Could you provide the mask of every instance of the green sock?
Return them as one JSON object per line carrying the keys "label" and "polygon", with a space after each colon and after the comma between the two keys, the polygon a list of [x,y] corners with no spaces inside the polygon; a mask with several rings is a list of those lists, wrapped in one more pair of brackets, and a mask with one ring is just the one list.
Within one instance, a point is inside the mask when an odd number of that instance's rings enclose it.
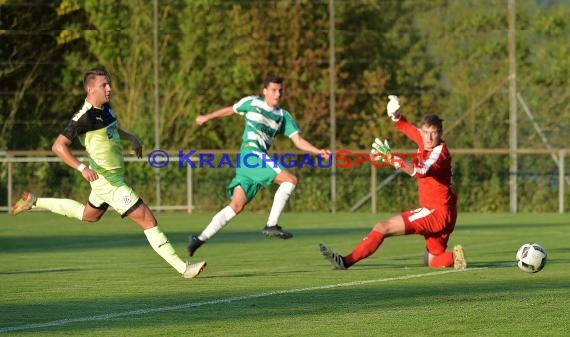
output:
{"label": "green sock", "polygon": [[174,249],[168,240],[165,234],[156,226],[151,228],[144,230],[144,234],[145,234],[152,248],[168,263],[173,267],[181,274],[186,270],[186,263],[179,258]]}
{"label": "green sock", "polygon": [[82,221],[85,207],[86,206],[74,200],[69,199],[47,198],[38,198],[35,205],[36,208],[45,209],[50,211],[54,213],[77,219]]}

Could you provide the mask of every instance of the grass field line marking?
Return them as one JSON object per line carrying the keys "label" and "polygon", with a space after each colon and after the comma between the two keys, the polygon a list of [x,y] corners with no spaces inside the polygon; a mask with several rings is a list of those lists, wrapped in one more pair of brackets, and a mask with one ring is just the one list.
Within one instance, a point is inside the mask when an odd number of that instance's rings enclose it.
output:
{"label": "grass field line marking", "polygon": [[248,295],[236,296],[220,299],[177,305],[135,310],[113,313],[58,320],[47,322],[5,327],[0,328],[0,333],[51,327],[57,327],[73,323],[89,322],[96,321],[104,321],[129,316],[134,316],[160,312],[164,312],[185,309],[211,305],[223,304],[246,300],[285,294],[289,294],[329,289],[362,285],[376,283],[407,280],[417,278],[441,275],[458,272],[463,272],[488,269],[487,268],[471,268],[461,271],[452,269],[426,273],[400,276],[380,279],[355,281],[344,283],[334,284],[303,288],[279,290]]}

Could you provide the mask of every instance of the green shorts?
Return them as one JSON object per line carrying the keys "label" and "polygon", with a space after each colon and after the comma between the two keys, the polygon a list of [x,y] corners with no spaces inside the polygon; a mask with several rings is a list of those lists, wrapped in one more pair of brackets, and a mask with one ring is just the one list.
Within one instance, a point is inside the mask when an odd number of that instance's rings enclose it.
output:
{"label": "green shorts", "polygon": [[264,160],[261,153],[255,152],[257,153],[240,153],[240,158],[237,162],[236,174],[228,186],[226,191],[228,198],[232,197],[234,188],[240,186],[245,192],[247,202],[251,201],[262,187],[271,185],[274,181],[276,176],[284,169],[278,161],[274,161],[271,156],[266,154],[267,157]]}
{"label": "green shorts", "polygon": [[98,179],[90,183],[92,190],[89,196],[89,203],[96,208],[104,207],[106,204],[112,207],[123,217],[127,216],[130,212],[136,208],[142,201],[139,195],[129,186],[122,182],[111,183],[100,174]]}

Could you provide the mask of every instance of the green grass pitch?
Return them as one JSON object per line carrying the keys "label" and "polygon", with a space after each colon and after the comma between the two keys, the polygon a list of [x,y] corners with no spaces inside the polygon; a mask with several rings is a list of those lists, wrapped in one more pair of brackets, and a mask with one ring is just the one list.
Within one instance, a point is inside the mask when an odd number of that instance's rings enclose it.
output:
{"label": "green grass pitch", "polygon": [[[245,211],[200,249],[194,259],[207,259],[208,267],[197,279],[184,280],[149,247],[143,234],[134,223],[110,212],[98,223],[85,223],[42,212],[31,212],[15,217],[0,213],[0,334],[23,336],[329,336],[558,336],[568,335],[570,325],[570,217],[566,214],[461,214],[449,244],[463,243],[468,261],[468,270],[430,269],[423,266],[423,237],[417,236],[388,238],[374,255],[346,271],[334,271],[319,254],[318,243],[324,242],[341,253],[348,253],[384,214],[285,213],[281,220],[282,226],[296,235],[292,240],[265,239],[260,232],[267,215]],[[187,235],[199,232],[209,221],[211,214],[156,213],[159,223],[180,255],[186,258]],[[515,266],[514,257],[519,246],[532,240],[547,248],[549,259],[544,271],[534,274],[524,273]]]}

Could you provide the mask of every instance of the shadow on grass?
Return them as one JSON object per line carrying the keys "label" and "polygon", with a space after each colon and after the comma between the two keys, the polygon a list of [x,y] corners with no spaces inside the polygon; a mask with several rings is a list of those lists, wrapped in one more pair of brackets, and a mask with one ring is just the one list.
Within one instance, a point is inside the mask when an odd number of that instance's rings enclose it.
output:
{"label": "shadow on grass", "polygon": [[[438,276],[437,280],[430,276],[423,277],[422,281],[396,280],[389,282],[373,281],[363,286],[355,286],[349,281],[323,289],[317,285],[299,289],[260,287],[255,292],[239,293],[233,289],[216,287],[198,292],[185,292],[183,296],[173,294],[168,296],[136,293],[118,298],[109,298],[44,302],[37,304],[0,304],[2,322],[0,328],[24,326],[38,324],[35,328],[25,328],[34,331],[89,331],[93,329],[131,329],[136,321],[137,328],[146,327],[159,331],[161,326],[179,325],[181,321],[188,321],[190,330],[193,322],[198,322],[202,325],[219,325],[225,322],[260,320],[293,320],[311,315],[336,315],[341,311],[349,311],[354,314],[376,310],[380,313],[384,310],[407,310],[412,306],[422,306],[431,307],[480,303],[484,307],[489,302],[518,295],[518,301],[550,293],[557,289],[570,289],[570,285],[564,280],[552,280],[542,283],[535,282],[530,278],[522,278],[514,282],[506,281],[498,282],[491,279],[469,282],[469,276],[465,276],[462,282],[451,282],[445,279],[452,276],[455,280],[466,272]],[[198,279],[192,282],[209,282]],[[243,274],[232,277],[243,277],[247,275]]]}
{"label": "shadow on grass", "polygon": [[526,228],[535,230],[537,228],[548,228],[557,227],[564,228],[564,225],[560,223],[544,223],[524,224],[502,223],[496,223],[474,224],[462,224],[459,217],[457,223],[455,229],[474,230],[483,230],[487,231],[504,230],[511,230],[516,229],[518,232]]}
{"label": "shadow on grass", "polygon": [[77,268],[55,268],[53,269],[48,269],[28,270],[21,271],[5,272],[0,272],[0,275],[5,275],[24,274],[30,274],[47,273],[51,273],[70,272],[74,272],[81,271],[81,269]]}
{"label": "shadow on grass", "polygon": [[[90,234],[80,235],[67,235],[63,234],[39,236],[35,235],[12,237],[0,237],[0,253],[9,253],[36,252],[49,249],[50,252],[61,251],[116,248],[121,247],[140,247],[148,243],[142,231],[133,230],[133,234],[113,234],[103,233],[99,235]],[[275,238],[269,239],[262,235],[260,230],[256,231],[248,230],[232,229],[217,233],[209,242],[215,242],[219,244],[230,242],[250,243],[268,240],[280,240]],[[365,228],[329,229],[324,228],[322,229],[297,229],[292,232],[297,237],[312,237],[321,238],[329,235],[334,236],[339,235],[344,236],[365,234],[370,230]],[[173,244],[187,244],[189,235],[194,233],[183,234],[177,233],[164,232]],[[294,238],[288,242],[296,242]]]}

